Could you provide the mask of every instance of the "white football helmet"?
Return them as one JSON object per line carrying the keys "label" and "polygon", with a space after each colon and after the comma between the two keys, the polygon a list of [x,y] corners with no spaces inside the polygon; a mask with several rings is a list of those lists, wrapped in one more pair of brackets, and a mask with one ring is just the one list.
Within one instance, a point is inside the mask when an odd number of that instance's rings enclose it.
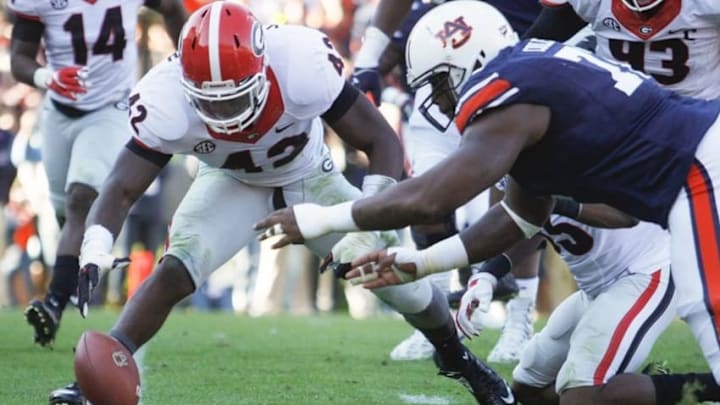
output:
{"label": "white football helmet", "polygon": [[[441,124],[435,112],[430,112],[436,98],[450,96],[456,104],[460,89],[469,79],[473,71],[483,69],[501,50],[518,42],[518,37],[504,16],[492,6],[482,1],[459,0],[445,3],[432,9],[420,18],[409,35],[406,48],[407,82],[415,90],[432,83],[433,93],[418,107],[422,114],[437,128],[444,131],[450,123]],[[441,111],[448,116],[451,111]]]}
{"label": "white football helmet", "polygon": [[659,5],[664,1],[662,0],[623,0],[623,3],[631,10],[637,12],[645,12],[649,11]]}

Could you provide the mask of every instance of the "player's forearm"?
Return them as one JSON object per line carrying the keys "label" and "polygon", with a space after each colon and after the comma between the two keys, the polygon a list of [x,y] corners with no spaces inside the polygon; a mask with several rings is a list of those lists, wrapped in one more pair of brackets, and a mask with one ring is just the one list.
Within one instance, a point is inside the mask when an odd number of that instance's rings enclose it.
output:
{"label": "player's forearm", "polygon": [[548,39],[558,41],[566,41],[588,23],[581,19],[570,5],[566,5],[555,7],[544,7],[530,28],[524,33],[523,38],[533,38]]}
{"label": "player's forearm", "polygon": [[394,186],[374,196],[356,201],[352,208],[352,217],[358,228],[366,230],[387,230],[396,229],[415,224],[427,224],[437,222],[445,216],[448,210],[439,198],[433,198],[433,193],[429,190],[423,193],[422,184],[418,179],[410,179],[401,182]]}
{"label": "player's forearm", "polygon": [[475,223],[460,233],[460,237],[464,243],[470,263],[475,263],[483,261],[500,254],[508,250],[520,241],[524,239],[524,234],[517,226],[500,205],[496,204],[484,215]]}
{"label": "player's forearm", "polygon": [[368,155],[369,163],[368,174],[378,174],[390,177],[394,179],[398,180],[402,177],[403,167],[403,151],[402,147],[394,134],[391,134],[392,139],[374,144],[364,152]]}
{"label": "player's forearm", "polygon": [[34,80],[34,75],[37,70],[42,67],[34,58],[28,58],[23,55],[11,58],[11,72],[16,81],[27,84],[31,86],[38,87]]}
{"label": "player's forearm", "polygon": [[603,228],[619,228],[632,227],[638,224],[638,220],[634,217],[608,205],[604,204],[582,204],[577,217],[577,220],[588,225]]}
{"label": "player's forearm", "polygon": [[410,11],[412,3],[412,0],[380,0],[373,18],[373,25],[385,33],[388,37],[392,35],[393,32],[399,28],[402,22]]}

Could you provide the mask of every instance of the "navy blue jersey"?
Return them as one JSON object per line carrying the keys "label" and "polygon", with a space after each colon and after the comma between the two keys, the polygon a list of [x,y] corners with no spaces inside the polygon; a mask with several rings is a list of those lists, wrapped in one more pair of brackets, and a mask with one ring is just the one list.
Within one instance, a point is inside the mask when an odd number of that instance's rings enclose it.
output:
{"label": "navy blue jersey", "polygon": [[720,112],[720,102],[699,100],[680,96],[660,87],[650,78],[623,65],[602,59],[586,51],[554,42],[533,39],[504,50],[481,71],[474,74],[462,90],[457,110],[456,123],[461,132],[474,118],[495,107],[521,103],[548,106],[552,112],[548,131],[540,142],[522,152],[509,172],[524,188],[537,193],[570,196],[581,202],[605,202],[638,218],[666,226],[669,211],[684,183],[699,143]]}

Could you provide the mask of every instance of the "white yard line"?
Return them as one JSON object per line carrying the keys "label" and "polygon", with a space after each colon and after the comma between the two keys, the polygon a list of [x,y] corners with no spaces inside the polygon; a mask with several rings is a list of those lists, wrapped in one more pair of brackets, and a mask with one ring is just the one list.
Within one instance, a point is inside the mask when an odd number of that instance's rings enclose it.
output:
{"label": "white yard line", "polygon": [[417,405],[451,405],[451,400],[445,397],[437,396],[430,396],[422,394],[398,394],[403,403]]}

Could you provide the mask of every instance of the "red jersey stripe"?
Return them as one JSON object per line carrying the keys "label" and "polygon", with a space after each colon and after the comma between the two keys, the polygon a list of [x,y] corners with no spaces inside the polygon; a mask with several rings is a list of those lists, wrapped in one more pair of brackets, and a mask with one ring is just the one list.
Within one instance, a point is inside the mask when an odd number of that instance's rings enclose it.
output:
{"label": "red jersey stripe", "polygon": [[616,355],[629,327],[650,300],[658,288],[662,272],[658,270],[652,274],[650,282],[648,286],[633,305],[623,317],[614,332],[608,347],[595,372],[593,378],[593,384],[598,385],[603,384],[607,373]]}
{"label": "red jersey stripe", "polygon": [[692,219],[696,241],[696,249],[700,270],[704,280],[706,295],[705,299],[711,313],[716,333],[720,335],[720,236],[717,231],[715,205],[713,194],[713,185],[697,164],[693,164],[687,178],[687,187],[693,215]]}
{"label": "red jersey stripe", "polygon": [[470,97],[461,107],[459,112],[455,118],[456,125],[461,134],[463,133],[470,119],[479,111],[511,88],[511,84],[507,80],[501,79],[495,79],[482,88]]}

